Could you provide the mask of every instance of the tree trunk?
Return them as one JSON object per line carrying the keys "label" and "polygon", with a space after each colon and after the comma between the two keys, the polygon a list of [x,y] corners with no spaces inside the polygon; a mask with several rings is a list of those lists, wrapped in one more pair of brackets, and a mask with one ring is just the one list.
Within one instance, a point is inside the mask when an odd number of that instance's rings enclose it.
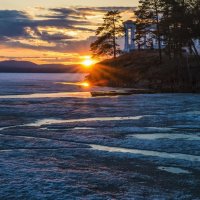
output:
{"label": "tree trunk", "polygon": [[169,37],[168,42],[168,49],[169,59],[171,60],[172,59],[171,52],[171,37]]}
{"label": "tree trunk", "polygon": [[113,57],[116,58],[116,40],[114,36],[113,40],[113,44],[114,48]]}
{"label": "tree trunk", "polygon": [[156,18],[157,33],[158,42],[159,50],[159,58],[161,64],[162,62],[162,55],[161,40],[160,32],[159,17],[158,6],[156,0],[155,0],[155,4]]}
{"label": "tree trunk", "polygon": [[113,35],[113,56],[115,60],[116,57],[116,32],[115,19],[113,15],[113,28],[114,26]]}

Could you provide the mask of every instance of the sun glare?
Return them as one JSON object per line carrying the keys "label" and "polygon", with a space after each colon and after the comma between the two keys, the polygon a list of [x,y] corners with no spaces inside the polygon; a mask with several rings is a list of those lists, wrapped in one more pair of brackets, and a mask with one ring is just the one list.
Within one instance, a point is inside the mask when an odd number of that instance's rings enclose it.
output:
{"label": "sun glare", "polygon": [[83,59],[82,65],[84,65],[84,66],[89,68],[90,67],[94,64],[95,64],[95,61],[89,56],[85,56],[84,61]]}
{"label": "sun glare", "polygon": [[87,82],[83,82],[80,84],[84,87],[89,87],[91,85]]}

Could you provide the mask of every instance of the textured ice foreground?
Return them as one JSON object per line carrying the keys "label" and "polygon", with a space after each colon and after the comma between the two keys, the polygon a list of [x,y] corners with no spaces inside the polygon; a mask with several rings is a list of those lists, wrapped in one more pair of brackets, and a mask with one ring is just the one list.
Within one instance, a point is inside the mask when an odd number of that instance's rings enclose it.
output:
{"label": "textured ice foreground", "polygon": [[[200,199],[200,144],[199,140],[200,136],[200,96],[191,94],[171,94],[135,95],[110,98],[92,98],[87,95],[89,91],[78,87],[74,84],[59,84],[55,82],[78,82],[84,79],[84,75],[50,74],[0,74],[0,97],[0,119],[0,199],[4,200],[33,199],[44,199],[63,200],[70,199],[102,200],[106,199],[141,200],[169,199],[181,200]],[[111,88],[92,88],[93,91],[98,90],[114,90]]]}
{"label": "textured ice foreground", "polygon": [[33,99],[37,98],[35,99],[42,98],[64,98],[68,97],[79,98],[87,98],[91,97],[91,94],[88,92],[62,92],[58,93],[38,93],[34,94],[20,95],[2,95],[1,94],[0,99]]}
{"label": "textured ice foreground", "polygon": [[169,159],[179,159],[189,161],[196,162],[200,162],[200,156],[197,156],[185,154],[175,153],[170,153],[154,151],[143,150],[135,149],[131,149],[115,147],[111,147],[99,145],[89,145],[95,150],[104,151],[118,153],[123,153],[138,154],[142,155],[147,156],[159,157]]}
{"label": "textured ice foreground", "polygon": [[158,167],[158,169],[172,173],[177,174],[189,174],[190,172],[186,170],[180,168],[172,167]]}
{"label": "textured ice foreground", "polygon": [[26,124],[22,126],[34,126],[39,127],[43,125],[58,124],[66,123],[83,122],[91,122],[96,121],[94,122],[101,121],[99,122],[108,121],[114,121],[131,120],[138,120],[142,118],[142,116],[132,116],[128,117],[105,117],[91,118],[75,119],[66,120],[50,119],[46,119],[37,121],[34,123]]}
{"label": "textured ice foreground", "polygon": [[155,133],[153,134],[139,134],[129,135],[132,136],[134,138],[148,140],[165,139],[170,139],[177,140],[175,139],[186,140],[196,141],[200,140],[200,136],[193,134],[176,134],[170,133],[172,134],[168,133],[170,134],[164,133]]}

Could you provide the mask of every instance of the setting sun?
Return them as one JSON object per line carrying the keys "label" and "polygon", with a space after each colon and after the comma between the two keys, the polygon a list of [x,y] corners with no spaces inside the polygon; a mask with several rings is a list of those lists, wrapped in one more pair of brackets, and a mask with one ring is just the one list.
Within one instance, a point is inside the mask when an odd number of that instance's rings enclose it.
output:
{"label": "setting sun", "polygon": [[94,63],[95,65],[95,60],[94,60],[89,56],[85,56],[83,61],[82,64],[83,65],[86,67],[91,67]]}
{"label": "setting sun", "polygon": [[85,87],[89,87],[91,85],[87,82],[83,82],[82,81],[81,86]]}

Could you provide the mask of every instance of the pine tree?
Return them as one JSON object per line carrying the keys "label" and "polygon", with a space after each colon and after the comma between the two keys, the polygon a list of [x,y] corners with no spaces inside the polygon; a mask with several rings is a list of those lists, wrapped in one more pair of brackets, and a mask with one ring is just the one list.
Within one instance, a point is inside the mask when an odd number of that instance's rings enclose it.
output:
{"label": "pine tree", "polygon": [[117,43],[117,39],[122,36],[123,36],[124,32],[123,24],[122,21],[122,17],[120,16],[120,12],[117,10],[113,10],[115,11],[110,11],[105,15],[103,24],[99,27],[98,28],[96,32],[97,40],[91,44],[91,52],[92,50],[94,56],[96,57],[103,56],[113,56],[113,58],[116,58],[119,53],[121,52],[118,44]]}
{"label": "pine tree", "polygon": [[137,39],[139,39],[147,35],[147,34],[152,36],[153,37],[148,39],[152,40],[154,38],[156,38],[158,42],[158,45],[160,62],[162,62],[162,55],[161,38],[161,34],[160,19],[162,15],[162,1],[160,0],[140,0],[139,3],[139,8],[136,12],[137,20],[136,25],[137,23]]}
{"label": "pine tree", "polygon": [[161,25],[163,29],[163,33],[168,50],[169,56],[171,57],[172,52],[175,58],[176,57],[182,53],[182,47],[186,45],[187,41],[186,36],[186,26],[184,22],[184,14],[186,14],[185,9],[185,4],[181,5],[182,1],[184,4],[184,1],[180,0],[173,0],[167,1],[169,0],[162,0],[165,4],[163,10],[163,15],[161,23]]}
{"label": "pine tree", "polygon": [[174,57],[178,57],[176,56],[182,54],[182,48],[185,47],[189,47],[198,57],[198,51],[197,51],[193,42],[193,39],[197,39],[200,38],[200,0],[162,0],[164,3],[163,11],[163,15],[160,26],[161,25],[168,49],[168,51],[170,55],[172,50],[174,53]]}
{"label": "pine tree", "polygon": [[[156,37],[158,41],[160,61],[162,58],[162,52],[161,43],[162,39],[166,45],[165,51],[169,54],[170,58],[173,52],[174,57],[182,56],[182,51],[183,47],[189,47],[194,53],[199,58],[199,54],[194,44],[193,39],[200,39],[200,0],[139,0],[140,4],[139,8],[136,12],[137,20],[137,39],[144,38],[146,34],[151,34]],[[150,30],[155,25],[155,31]]]}

